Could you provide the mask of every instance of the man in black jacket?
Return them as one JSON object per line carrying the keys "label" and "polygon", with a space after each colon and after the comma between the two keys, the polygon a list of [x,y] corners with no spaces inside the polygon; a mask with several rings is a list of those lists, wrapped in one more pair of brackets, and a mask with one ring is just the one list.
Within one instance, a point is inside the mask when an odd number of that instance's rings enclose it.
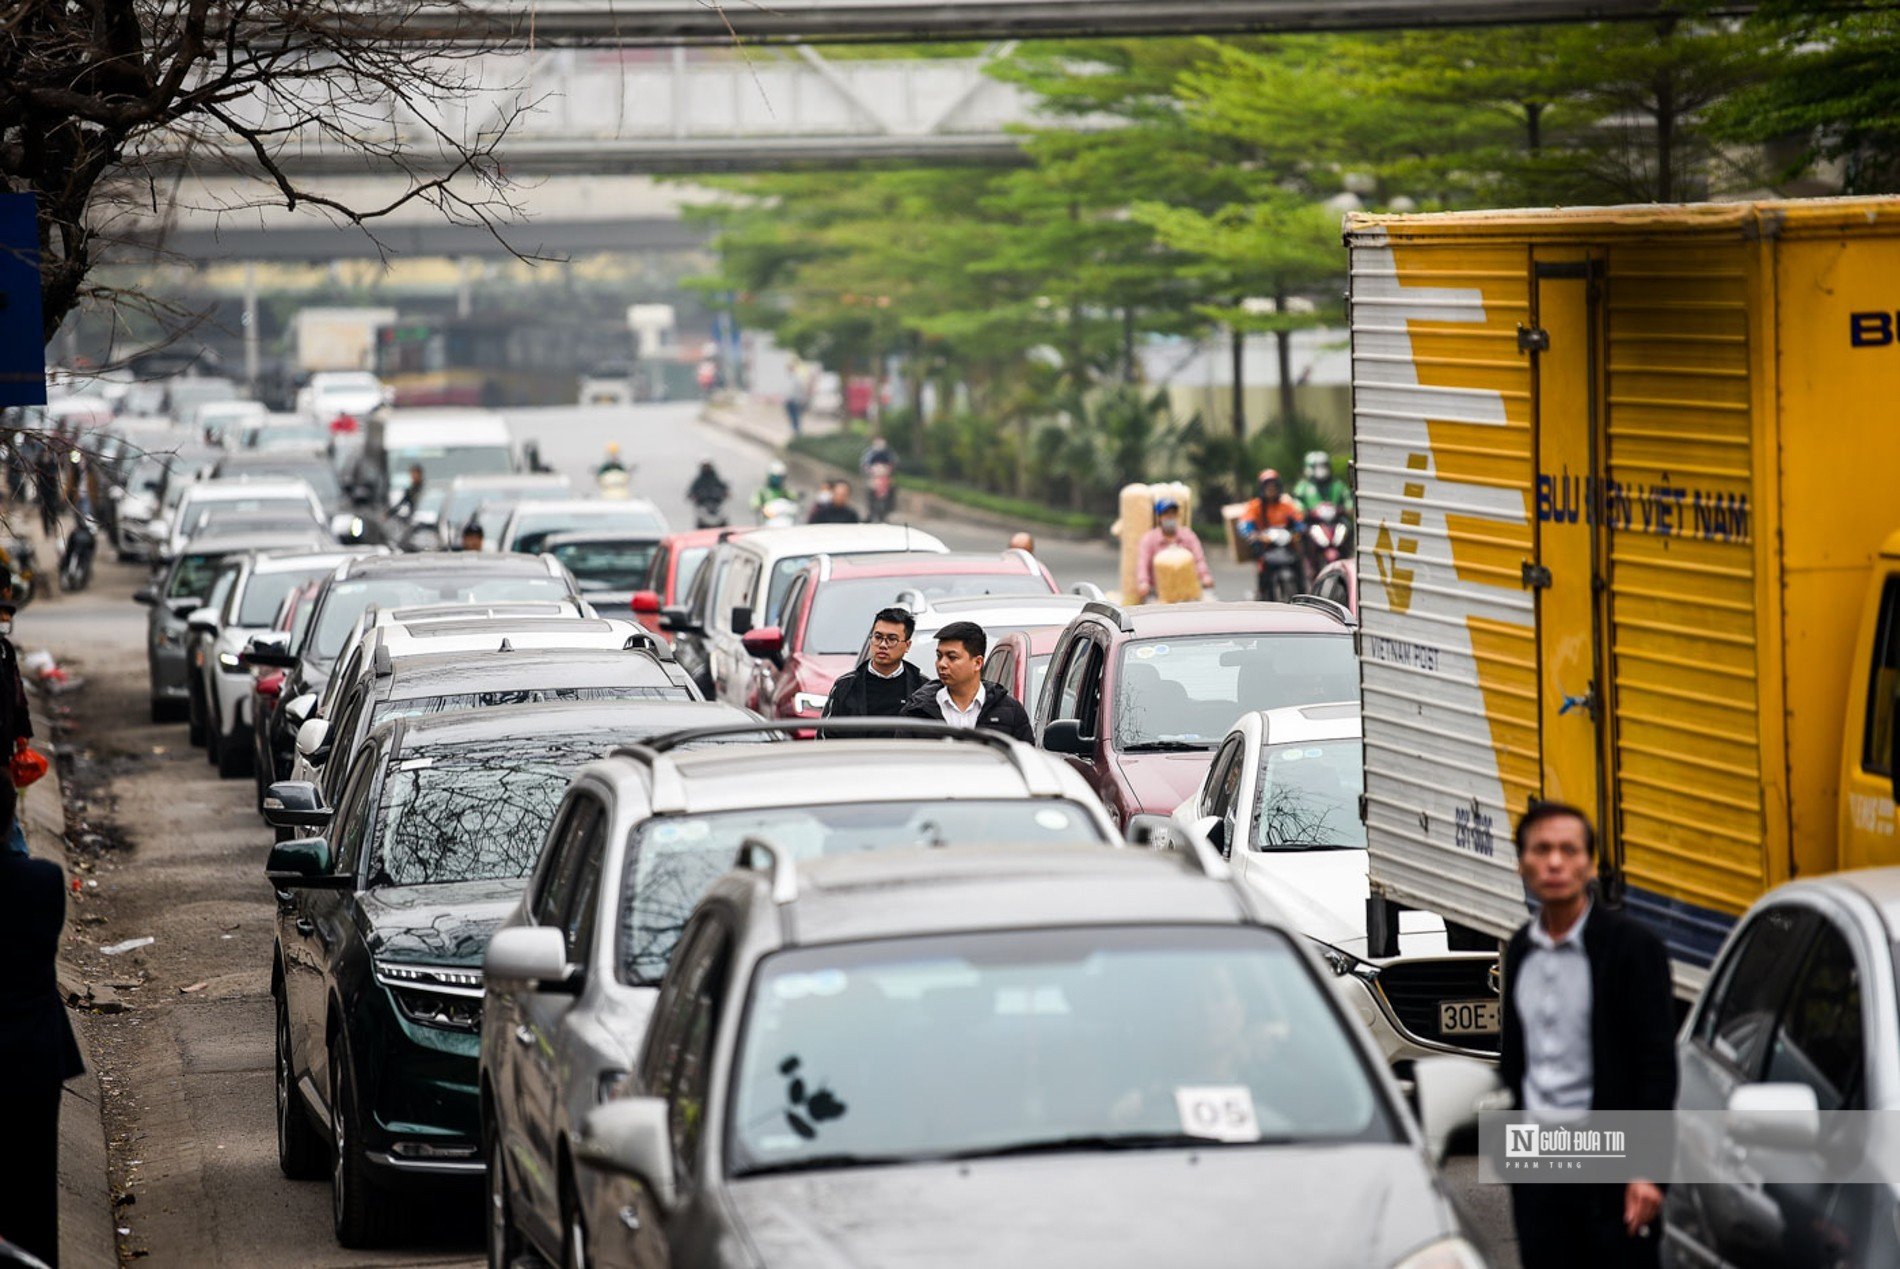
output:
{"label": "man in black jacket", "polygon": [[869,657],[836,680],[824,708],[823,717],[894,717],[900,714],[909,698],[923,686],[923,672],[904,659],[911,645],[915,624],[914,616],[906,609],[891,606],[876,613],[871,631]]}
{"label": "man in black jacket", "polygon": [[945,722],[954,727],[992,729],[1027,743],[1034,739],[1028,712],[999,684],[981,680],[988,638],[982,628],[973,622],[961,621],[947,624],[938,631],[936,661],[938,679],[926,684],[912,695],[902,711],[902,716]]}
{"label": "man in black jacket", "polygon": [[[1515,838],[1520,873],[1540,906],[1536,918],[1515,933],[1504,951],[1500,1074],[1521,1108],[1540,1122],[1558,1122],[1594,1111],[1670,1111],[1676,1096],[1675,1017],[1667,952],[1655,934],[1592,900],[1590,884],[1596,876],[1595,833],[1583,812],[1557,802],[1535,803],[1518,824]],[[1553,1184],[1513,1186],[1513,1212],[1524,1269],[1569,1266],[1611,1269],[1657,1264],[1662,1190],[1646,1180],[1622,1185]]]}
{"label": "man in black jacket", "polygon": [[[63,1082],[83,1072],[84,1065],[56,983],[55,964],[64,916],[65,883],[58,864],[0,851],[0,996],[0,1085],[5,1098],[4,1148],[0,1148],[0,1235],[55,1267],[58,1263],[58,1122]],[[0,833],[11,827],[17,797],[10,779],[0,779]]]}

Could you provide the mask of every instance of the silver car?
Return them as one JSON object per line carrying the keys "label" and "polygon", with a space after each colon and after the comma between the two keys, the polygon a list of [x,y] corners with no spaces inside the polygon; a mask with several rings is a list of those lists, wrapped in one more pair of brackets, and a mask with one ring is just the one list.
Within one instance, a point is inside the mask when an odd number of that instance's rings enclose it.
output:
{"label": "silver car", "polygon": [[[753,836],[764,834],[804,857],[907,846],[1005,839],[1105,846],[1120,841],[1105,811],[1075,775],[1037,751],[997,735],[912,724],[916,739],[830,739],[811,743],[685,748],[695,742],[785,733],[796,721],[677,735],[585,767],[574,779],[521,906],[498,931],[489,954],[481,1060],[484,1137],[490,1188],[489,1264],[508,1267],[525,1244],[562,1263],[585,1263],[573,1255],[618,1205],[602,1206],[600,1176],[573,1170],[573,1142],[583,1118],[634,1065],[670,954],[693,906]],[[897,720],[852,720],[851,730]]]}
{"label": "silver car", "polygon": [[1843,872],[1786,884],[1765,895],[1736,925],[1711,968],[1703,993],[1687,1019],[1678,1043],[1678,1111],[1712,1112],[1684,1120],[1676,1139],[1683,1168],[1729,1178],[1723,1184],[1672,1184],[1665,1200],[1663,1260],[1676,1266],[1867,1266],[1900,1264],[1900,1204],[1892,1184],[1775,1183],[1775,1170],[1805,1163],[1818,1173],[1848,1145],[1822,1124],[1822,1112],[1900,1112],[1900,1005],[1895,1004],[1900,935],[1900,867]]}
{"label": "silver car", "polygon": [[1253,892],[1233,885],[1216,855],[1004,845],[914,849],[806,861],[786,838],[764,829],[752,840],[746,868],[716,883],[685,926],[632,1077],[587,1118],[575,1150],[584,1167],[612,1178],[612,1218],[591,1225],[588,1263],[601,1266],[806,1269],[844,1265],[1004,1269],[1299,1266],[1303,1269],[1474,1269],[1483,1262],[1466,1239],[1422,1133],[1365,1034],[1343,1010],[1307,940]]}

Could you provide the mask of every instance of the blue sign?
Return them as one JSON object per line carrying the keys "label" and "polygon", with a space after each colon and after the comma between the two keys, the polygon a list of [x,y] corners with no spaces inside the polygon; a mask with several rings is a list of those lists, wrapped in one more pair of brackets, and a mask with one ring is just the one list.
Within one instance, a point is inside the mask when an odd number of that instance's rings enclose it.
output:
{"label": "blue sign", "polygon": [[0,194],[0,407],[44,404],[46,399],[38,236],[35,197],[30,194]]}

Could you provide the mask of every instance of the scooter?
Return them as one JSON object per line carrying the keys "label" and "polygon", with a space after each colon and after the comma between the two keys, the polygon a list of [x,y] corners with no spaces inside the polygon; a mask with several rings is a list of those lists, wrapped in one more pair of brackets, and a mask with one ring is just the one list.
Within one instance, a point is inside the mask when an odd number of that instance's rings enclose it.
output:
{"label": "scooter", "polygon": [[1253,542],[1253,548],[1257,561],[1257,591],[1259,600],[1275,602],[1288,602],[1303,589],[1304,571],[1293,532],[1285,527],[1270,527],[1259,531]]}
{"label": "scooter", "polygon": [[1337,507],[1331,503],[1320,503],[1309,512],[1301,542],[1305,553],[1306,575],[1309,581],[1329,565],[1347,557],[1351,550],[1352,524],[1341,516]]}
{"label": "scooter", "polygon": [[85,590],[92,578],[94,556],[96,552],[96,537],[88,523],[81,517],[76,522],[68,538],[60,569],[60,585],[67,593]]}
{"label": "scooter", "polygon": [[609,468],[598,473],[597,478],[597,485],[600,496],[605,499],[625,500],[630,497],[630,472],[621,468]]}
{"label": "scooter", "polygon": [[16,608],[24,608],[34,597],[37,590],[37,563],[34,548],[29,540],[12,536],[0,543],[4,550],[4,563],[11,592],[11,601]]}
{"label": "scooter", "polygon": [[693,499],[696,528],[703,529],[724,527],[729,523],[724,512],[726,495],[716,497],[706,496]]}

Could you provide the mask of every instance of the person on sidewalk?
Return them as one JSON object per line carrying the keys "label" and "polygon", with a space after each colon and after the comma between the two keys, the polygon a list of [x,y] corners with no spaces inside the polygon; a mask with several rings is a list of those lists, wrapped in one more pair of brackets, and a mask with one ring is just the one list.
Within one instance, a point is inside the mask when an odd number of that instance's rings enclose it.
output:
{"label": "person on sidewalk", "polygon": [[1181,547],[1192,555],[1201,587],[1204,591],[1213,587],[1213,578],[1201,543],[1194,531],[1181,523],[1179,502],[1172,497],[1163,497],[1155,502],[1156,526],[1147,531],[1138,542],[1136,573],[1137,603],[1146,603],[1155,593],[1153,561],[1160,551],[1172,547]]}
{"label": "person on sidewalk", "polygon": [[914,615],[902,607],[888,607],[876,613],[871,629],[869,655],[852,670],[840,676],[835,682],[822,713],[823,718],[894,717],[900,715],[910,698],[924,686],[923,672],[905,658],[911,646],[915,625]]}
{"label": "person on sidewalk", "polygon": [[815,504],[809,518],[808,523],[856,524],[861,522],[861,518],[852,504],[849,483],[843,480],[831,481],[819,491],[819,500]]}
{"label": "person on sidewalk", "polygon": [[900,716],[944,722],[959,729],[980,728],[997,731],[1023,742],[1033,741],[1033,731],[1027,711],[1002,685],[981,680],[988,638],[979,624],[960,620],[943,626],[937,633],[936,669],[939,677],[918,689],[904,706]]}
{"label": "person on sidewalk", "polygon": [[[85,1072],[84,1064],[56,984],[55,965],[64,918],[65,880],[58,864],[4,851],[0,856],[0,989],[0,1086],[6,1094],[5,1148],[0,1150],[0,1235],[58,1269],[58,1173],[59,1119],[63,1082]],[[0,779],[0,811],[10,828],[17,812],[17,794],[9,780]]]}
{"label": "person on sidewalk", "polygon": [[[1514,834],[1520,873],[1539,908],[1536,917],[1513,936],[1503,954],[1500,1075],[1522,1110],[1541,1123],[1560,1123],[1595,1110],[1669,1111],[1676,1097],[1675,1020],[1668,953],[1653,933],[1591,899],[1596,870],[1594,829],[1582,811],[1557,802],[1538,802],[1522,817]],[[1512,1209],[1524,1269],[1646,1269],[1659,1263],[1661,1191],[1656,1184],[1636,1179],[1625,1185],[1523,1184],[1512,1186]]]}
{"label": "person on sidewalk", "polygon": [[[9,596],[0,600],[0,750],[13,762],[28,749],[33,734],[28,699],[16,649],[10,639],[15,608]],[[13,816],[6,832],[6,849],[23,856],[28,855],[28,845],[18,816]]]}

